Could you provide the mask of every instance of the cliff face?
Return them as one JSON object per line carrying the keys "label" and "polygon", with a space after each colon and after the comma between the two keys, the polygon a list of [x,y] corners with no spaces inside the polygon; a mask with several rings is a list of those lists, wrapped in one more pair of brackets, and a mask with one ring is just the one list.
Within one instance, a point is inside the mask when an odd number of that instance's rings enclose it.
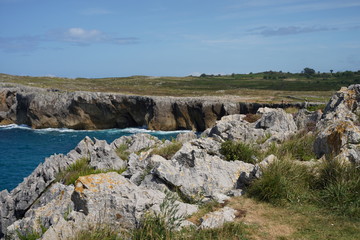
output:
{"label": "cliff face", "polygon": [[149,129],[154,130],[169,130],[186,129],[198,131],[202,131],[214,125],[216,120],[220,120],[222,116],[232,114],[254,112],[260,107],[268,106],[275,107],[279,105],[271,105],[244,103],[226,101],[221,101],[208,98],[190,98],[156,97],[130,96],[117,94],[86,92],[61,92],[57,91],[25,87],[18,87],[14,88],[0,88],[0,123],[6,124],[10,123],[25,124],[35,128],[60,128],[83,129],[97,129],[139,127],[145,126]]}

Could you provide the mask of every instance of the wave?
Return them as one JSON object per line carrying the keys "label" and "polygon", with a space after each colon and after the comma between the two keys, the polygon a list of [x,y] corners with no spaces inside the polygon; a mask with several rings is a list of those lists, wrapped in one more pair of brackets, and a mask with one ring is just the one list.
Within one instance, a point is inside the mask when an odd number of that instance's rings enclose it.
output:
{"label": "wave", "polygon": [[11,129],[30,129],[32,128],[27,125],[22,125],[24,124],[20,125],[14,124],[9,124],[7,125],[0,125],[0,129],[6,129],[4,130]]}
{"label": "wave", "polygon": [[8,124],[10,125],[1,125],[0,128],[1,129],[5,130],[10,129],[17,129],[32,130],[32,131],[40,133],[55,132],[65,133],[70,132],[97,132],[102,133],[100,132],[115,133],[128,133],[132,134],[141,133],[155,133],[158,135],[175,134],[179,133],[190,132],[190,130],[185,130],[165,131],[149,130],[145,128],[141,127],[137,128],[129,128],[119,129],[115,128],[111,129],[91,130],[77,130],[65,128],[51,128],[37,129],[33,129],[27,125]]}

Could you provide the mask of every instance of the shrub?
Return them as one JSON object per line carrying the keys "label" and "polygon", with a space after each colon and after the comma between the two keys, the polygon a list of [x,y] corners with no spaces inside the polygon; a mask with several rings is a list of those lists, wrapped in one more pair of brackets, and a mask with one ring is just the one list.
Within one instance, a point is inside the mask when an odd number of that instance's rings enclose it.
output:
{"label": "shrub", "polygon": [[223,142],[221,145],[220,152],[225,158],[228,161],[240,160],[249,163],[254,163],[256,162],[255,157],[257,155],[257,151],[254,149],[249,145],[241,142],[237,142],[228,140],[228,141]]}
{"label": "shrub", "polygon": [[326,160],[320,168],[317,178],[313,185],[314,189],[318,191],[318,203],[322,206],[324,206],[338,214],[360,219],[360,167],[353,164],[345,163],[330,158]]}
{"label": "shrub", "polygon": [[269,202],[275,204],[283,204],[287,202],[300,202],[309,199],[310,189],[309,183],[312,177],[309,171],[306,167],[294,163],[287,159],[276,161],[268,165],[263,171],[262,177],[252,182],[247,191],[250,196],[262,201]]}
{"label": "shrub", "polygon": [[155,148],[152,152],[153,155],[159,155],[165,158],[166,159],[171,159],[176,152],[179,151],[182,146],[182,143],[180,142],[173,141],[172,143],[164,147],[159,148]]}

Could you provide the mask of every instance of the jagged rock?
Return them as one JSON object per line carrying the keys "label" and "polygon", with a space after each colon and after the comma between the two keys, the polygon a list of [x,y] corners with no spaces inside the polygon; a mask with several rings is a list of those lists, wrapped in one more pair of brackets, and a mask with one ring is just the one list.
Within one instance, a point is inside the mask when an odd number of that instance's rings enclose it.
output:
{"label": "jagged rock", "polygon": [[192,145],[191,143],[185,143],[181,149],[177,152],[171,160],[167,160],[159,158],[157,160],[156,166],[153,171],[153,174],[167,184],[177,189],[189,199],[196,201],[200,200],[206,197],[214,198],[214,195],[220,193],[225,194],[232,189],[237,188],[241,185],[249,182],[255,174],[254,165],[238,161],[234,161],[230,162],[224,161],[219,157],[215,155],[211,155],[197,146]]}
{"label": "jagged rock", "polygon": [[236,217],[237,212],[238,211],[234,209],[229,207],[225,207],[220,210],[213,212],[207,214],[200,219],[201,223],[202,224],[198,227],[201,229],[205,229],[216,228],[222,227],[226,222],[233,222]]}
{"label": "jagged rock", "polygon": [[329,125],[328,127],[318,134],[314,144],[314,151],[319,158],[325,155],[331,155],[336,156],[340,154],[340,156],[353,162],[360,163],[360,128],[351,121],[344,120],[346,121],[338,121],[334,123]]}
{"label": "jagged rock", "polygon": [[295,121],[298,128],[298,129],[302,129],[312,131],[314,131],[317,123],[321,118],[323,113],[322,112],[321,110],[315,111],[309,111],[305,109],[300,109],[295,115]]}
{"label": "jagged rock", "polygon": [[256,124],[256,128],[267,129],[268,129],[272,132],[278,132],[282,133],[289,132],[293,132],[297,131],[297,127],[291,114],[287,114],[283,109],[275,109],[265,108],[263,109],[259,109],[258,112],[262,114],[262,117],[258,120]]}
{"label": "jagged rock", "polygon": [[[48,191],[40,197],[38,201],[28,210],[23,218],[15,222],[7,228],[7,234],[18,233],[25,235],[30,231],[34,231],[40,233],[42,232],[42,229],[47,229],[51,226],[56,224],[61,219],[67,219],[68,215],[74,208],[73,204],[70,197],[74,189],[74,186],[67,186],[57,183],[52,185]],[[13,234],[13,238],[17,240],[17,234]]]}
{"label": "jagged rock", "polygon": [[210,131],[208,136],[220,140],[240,140],[244,142],[253,142],[260,138],[265,136],[263,129],[255,129],[255,125],[248,122],[242,119],[246,116],[242,115],[236,114],[238,115],[232,115],[223,117],[220,121],[218,121],[214,127]]}
{"label": "jagged rock", "polygon": [[195,132],[191,131],[192,132],[179,133],[177,136],[176,141],[183,143],[186,142],[190,141],[197,138],[197,136]]}
{"label": "jagged rock", "polygon": [[95,150],[90,153],[90,166],[94,167],[96,169],[106,170],[109,169],[121,169],[126,168],[127,164],[118,156],[113,148],[104,140],[99,140],[95,139],[94,145],[93,148]]}
{"label": "jagged rock", "polygon": [[40,163],[39,165],[27,178],[8,194],[2,204],[1,209],[7,209],[0,212],[1,228],[0,236],[6,233],[7,227],[17,220],[23,218],[26,212],[41,195],[45,192],[47,188],[55,179],[58,173],[66,168],[80,158],[87,157],[92,150],[93,143],[90,138],[86,138],[80,142],[74,150],[72,150],[66,155],[61,154],[57,155],[56,154],[46,158],[44,163]]}
{"label": "jagged rock", "polygon": [[357,85],[352,85],[347,88],[343,87],[337,92],[333,95],[325,108],[323,116],[318,128],[322,127],[326,127],[332,123],[339,121],[345,120],[349,120],[354,122],[358,121],[358,116],[357,116],[360,112],[359,100],[360,96],[360,84],[355,84]]}
{"label": "jagged rock", "polygon": [[[75,211],[84,213],[88,222],[95,222],[99,219],[110,224],[117,224],[124,227],[134,228],[139,225],[141,219],[144,213],[148,211],[152,211],[159,212],[159,206],[163,201],[165,197],[165,193],[155,190],[147,189],[137,186],[133,183],[119,174],[112,172],[104,174],[99,174],[80,177],[76,182],[75,186],[75,190],[72,196],[72,199],[75,205]],[[197,206],[186,204],[178,202],[179,206],[179,214],[189,215],[197,211]]]}
{"label": "jagged rock", "polygon": [[320,157],[327,154],[353,162],[360,163],[360,151],[359,126],[360,106],[359,102],[360,96],[360,85],[356,84],[348,87],[349,88],[344,87],[334,94],[324,110],[324,113],[321,119],[316,126],[318,133],[314,145],[314,150],[317,156]]}
{"label": "jagged rock", "polygon": [[118,148],[122,145],[125,144],[127,147],[128,152],[138,152],[143,150],[147,150],[163,143],[157,138],[149,134],[139,133],[141,134],[137,134],[129,136],[124,136],[117,139],[113,141],[114,142],[110,145],[114,148]]}
{"label": "jagged rock", "polygon": [[245,115],[232,115],[223,117],[209,132],[208,136],[220,141],[229,140],[234,140],[252,144],[257,143],[265,147],[269,146],[273,142],[281,142],[297,131],[297,128],[291,114],[287,114],[284,110],[280,109],[261,108],[257,111],[263,116],[259,120],[253,123],[250,123],[244,120]]}

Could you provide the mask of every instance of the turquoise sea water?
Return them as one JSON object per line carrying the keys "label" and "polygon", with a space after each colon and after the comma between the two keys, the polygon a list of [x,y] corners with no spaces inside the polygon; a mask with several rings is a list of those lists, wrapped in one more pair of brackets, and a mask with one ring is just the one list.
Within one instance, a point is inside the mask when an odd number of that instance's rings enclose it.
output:
{"label": "turquoise sea water", "polygon": [[109,143],[122,136],[134,134],[140,132],[148,133],[162,139],[168,139],[175,138],[180,131],[162,132],[164,131],[151,131],[143,129],[132,128],[124,129],[115,129],[92,131],[78,131],[66,129],[49,129],[35,130],[25,126],[11,125],[6,126],[0,126],[0,191],[6,189],[11,190],[14,188],[37,167],[39,163],[44,161],[45,158],[55,153],[67,153],[75,147],[85,136],[105,140]]}

